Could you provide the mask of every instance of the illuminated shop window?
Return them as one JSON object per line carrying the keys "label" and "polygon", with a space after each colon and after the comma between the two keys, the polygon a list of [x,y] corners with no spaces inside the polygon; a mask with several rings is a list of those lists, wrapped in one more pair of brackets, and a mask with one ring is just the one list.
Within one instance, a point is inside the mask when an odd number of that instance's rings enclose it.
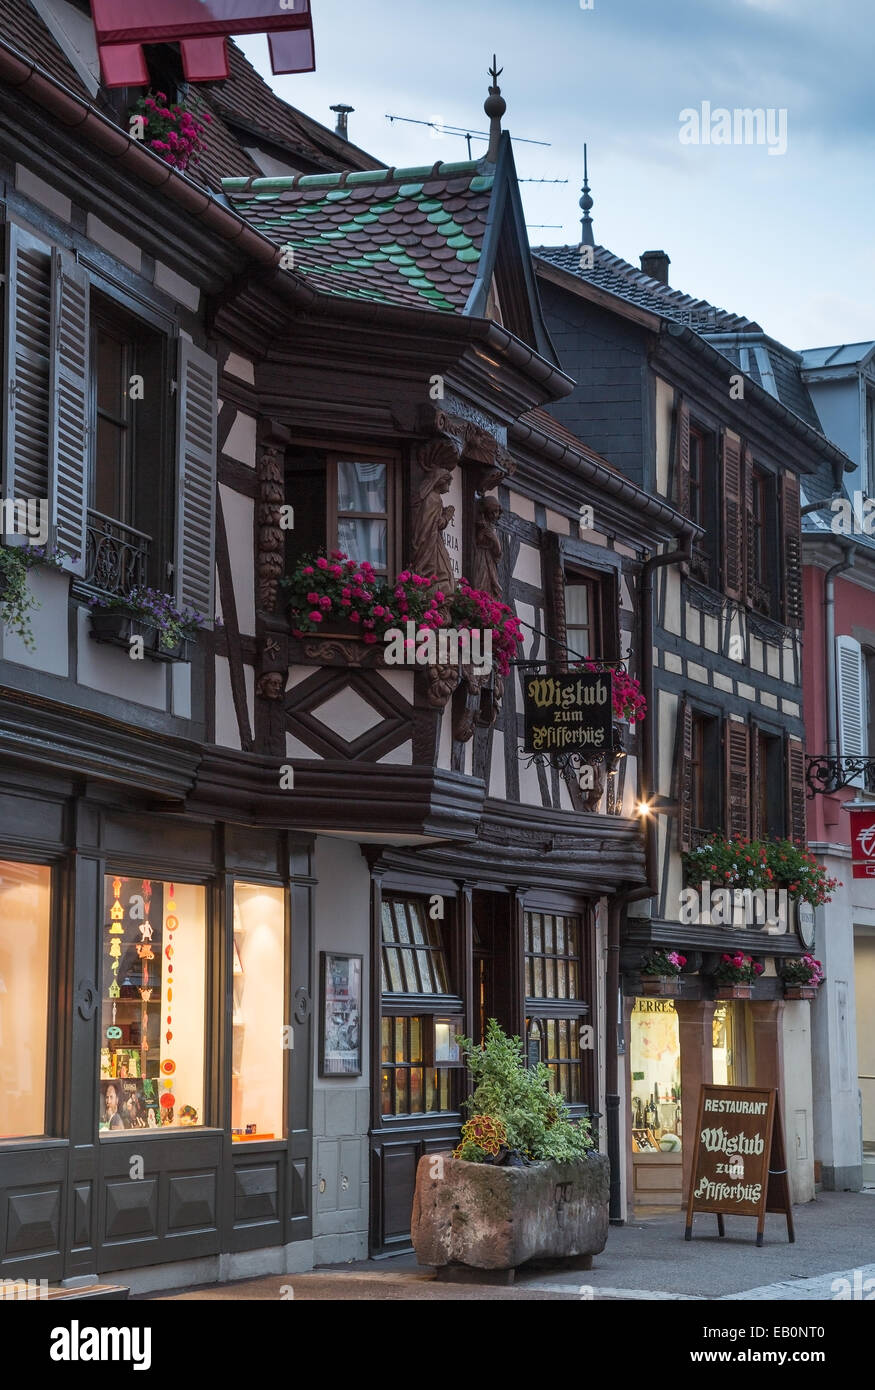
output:
{"label": "illuminated shop window", "polygon": [[659,998],[637,998],[631,1015],[630,1038],[632,1148],[634,1152],[679,1152],[682,1144],[679,1020],[672,1000]]}
{"label": "illuminated shop window", "polygon": [[50,922],[50,868],[9,862],[0,862],[0,1138],[41,1136],[45,1131]]}
{"label": "illuminated shop window", "polygon": [[202,887],[143,878],[106,875],[102,940],[99,1130],[110,1133],[125,1129],[177,1129],[204,1125],[205,1054],[205,892]]}
{"label": "illuminated shop window", "polygon": [[234,889],[234,931],[232,1049],[232,1134],[235,1141],[283,1138],[284,1132],[284,1044],[286,972],[285,949],[285,889],[237,882]]}
{"label": "illuminated shop window", "polygon": [[[440,922],[430,918],[427,899],[384,897],[382,916],[381,1113],[386,1116],[443,1112],[455,1108],[451,1070],[462,1063],[455,1037],[463,1030],[463,1015],[445,1013],[451,982]],[[409,996],[402,1004],[398,996]]]}

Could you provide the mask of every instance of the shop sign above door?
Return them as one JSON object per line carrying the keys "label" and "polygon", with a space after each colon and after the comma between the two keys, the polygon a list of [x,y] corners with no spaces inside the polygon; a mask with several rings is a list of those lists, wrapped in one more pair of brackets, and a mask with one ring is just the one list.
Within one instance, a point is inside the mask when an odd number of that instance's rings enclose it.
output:
{"label": "shop sign above door", "polygon": [[191,82],[225,81],[230,75],[225,39],[233,34],[268,33],[273,73],[293,73],[313,71],[315,66],[310,0],[92,0],[92,11],[104,82],[108,87],[141,86],[149,85],[149,74],[141,44],[179,42],[186,79]]}
{"label": "shop sign above door", "polygon": [[582,673],[549,676],[523,673],[525,733],[524,751],[540,753],[563,753],[576,752],[598,754],[610,751],[612,740],[612,692],[610,675]]}

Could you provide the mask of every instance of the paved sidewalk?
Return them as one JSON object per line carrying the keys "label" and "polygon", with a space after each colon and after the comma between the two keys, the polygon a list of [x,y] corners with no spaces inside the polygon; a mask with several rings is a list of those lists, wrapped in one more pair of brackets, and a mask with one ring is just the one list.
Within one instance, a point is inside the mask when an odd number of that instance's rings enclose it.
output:
{"label": "paved sidewalk", "polygon": [[715,1218],[695,1216],[692,1242],[683,1241],[684,1217],[679,1213],[611,1228],[605,1251],[595,1259],[593,1271],[528,1269],[512,1287],[436,1283],[431,1271],[419,1269],[412,1255],[339,1267],[301,1275],[278,1276],[148,1296],[159,1300],[379,1300],[578,1301],[582,1299],[808,1301],[833,1300],[844,1285],[832,1286],[840,1278],[846,1279],[849,1297],[859,1299],[875,1292],[875,1256],[875,1193],[822,1193],[815,1202],[793,1209],[797,1243],[788,1245],[785,1218],[767,1216],[764,1247],[756,1249],[754,1220],[726,1217],[726,1237],[718,1238]]}

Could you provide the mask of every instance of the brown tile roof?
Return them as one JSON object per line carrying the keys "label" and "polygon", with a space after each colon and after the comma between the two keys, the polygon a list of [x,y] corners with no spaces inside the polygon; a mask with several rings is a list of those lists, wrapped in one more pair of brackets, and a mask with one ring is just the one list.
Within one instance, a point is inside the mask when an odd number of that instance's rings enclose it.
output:
{"label": "brown tile roof", "polygon": [[248,132],[279,145],[293,157],[290,161],[294,165],[294,155],[302,161],[301,173],[350,169],[378,169],[379,162],[353,144],[347,142],[319,123],[283,101],[260,76],[236,44],[229,40],[228,49],[231,76],[227,82],[210,87],[209,105],[232,126],[242,131],[242,143],[249,143],[245,137]]}
{"label": "brown tile roof", "polygon": [[222,187],[236,211],[266,236],[294,251],[294,271],[317,289],[332,295],[457,313],[464,311],[479,269],[494,180],[481,163],[468,161],[452,164],[287,178],[226,179]]}
{"label": "brown tile roof", "polygon": [[26,0],[0,0],[0,39],[15,49],[77,95],[92,103],[93,99],[73,67],[68,61],[51,33],[37,13]]}
{"label": "brown tile roof", "polygon": [[[231,39],[227,45],[232,76],[222,84],[191,84],[189,102],[193,109],[207,110],[212,117],[198,164],[189,166],[188,175],[219,193],[222,178],[260,176],[261,169],[246,152],[245,146],[258,144],[260,138],[277,146],[278,158],[285,154],[292,169],[300,166],[303,171],[377,168],[377,161],[278,98]],[[119,121],[102,92],[93,98],[51,33],[28,0],[0,0],[0,40],[17,49],[21,54],[113,120]]]}
{"label": "brown tile roof", "polygon": [[614,467],[610,462],[587,445],[545,410],[541,408],[536,408],[520,416],[520,423],[529,425],[533,428],[539,430],[557,443],[575,450],[584,457],[615,473],[619,476],[623,476],[622,471]]}
{"label": "brown tile roof", "polygon": [[562,246],[556,247],[536,246],[531,248],[534,256],[602,289],[620,297],[642,308],[664,316],[699,331],[736,331],[759,330],[759,326],[745,317],[721,309],[706,301],[694,298],[654,279],[602,246],[593,247],[593,265],[591,269],[581,269],[580,246]]}

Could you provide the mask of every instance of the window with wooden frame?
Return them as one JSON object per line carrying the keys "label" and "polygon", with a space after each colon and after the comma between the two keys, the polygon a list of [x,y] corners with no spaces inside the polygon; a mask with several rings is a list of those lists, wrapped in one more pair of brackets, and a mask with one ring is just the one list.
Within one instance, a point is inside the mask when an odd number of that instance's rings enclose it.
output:
{"label": "window with wooden frame", "polygon": [[368,562],[378,576],[392,579],[400,566],[399,533],[401,470],[398,454],[355,449],[342,452],[319,450],[293,449],[287,453],[287,499],[295,508],[296,528],[287,533],[287,563],[291,568],[304,554],[337,549],[359,563]]}
{"label": "window with wooden frame", "polygon": [[571,663],[580,658],[614,661],[619,658],[619,608],[617,579],[614,572],[591,569],[578,564],[569,556],[558,570],[560,588],[551,588],[551,603],[563,620],[567,650],[567,661]]}
{"label": "window with wooden frame", "polygon": [[693,837],[710,834],[719,828],[722,819],[719,802],[720,780],[714,773],[719,764],[719,721],[712,716],[694,712],[692,718],[692,754],[690,762],[690,774],[692,790]]}
{"label": "window with wooden frame", "polygon": [[745,453],[747,537],[745,564],[746,580],[746,600],[749,606],[766,616],[778,616],[778,558],[779,546],[776,477],[754,464],[749,449]]}
{"label": "window with wooden frame", "polygon": [[721,729],[720,721],[714,714],[696,709],[686,697],[682,697],[678,708],[676,793],[678,804],[678,844],[681,851],[687,851],[703,843],[723,829],[724,809],[721,799],[723,780],[720,775]]}
{"label": "window with wooden frame", "polygon": [[703,528],[705,534],[692,545],[691,574],[700,582],[712,588],[716,581],[717,523],[715,472],[716,443],[713,432],[691,419],[688,401],[679,397],[675,414],[675,461],[676,495],[681,513]]}
{"label": "window with wooden frame", "polygon": [[173,515],[172,474],[168,447],[170,394],[166,336],[107,297],[93,291],[90,304],[91,372],[89,399],[91,451],[88,505],[88,564],[85,579],[102,589],[121,592],[144,583],[164,590],[169,573]]}
{"label": "window with wooden frame", "polygon": [[584,923],[580,915],[527,911],[524,916],[525,953],[526,1035],[529,1046],[538,1045],[541,1060],[548,1066],[551,1076],[550,1089],[562,1095],[570,1105],[592,1104],[594,1075],[592,1048],[582,1048],[581,1030],[590,1014],[588,1000],[593,986],[588,958],[584,954]]}
{"label": "window with wooden frame", "polygon": [[386,895],[381,903],[381,965],[382,987],[380,1071],[381,1113],[385,1116],[429,1114],[455,1109],[455,1085],[452,1066],[441,1065],[440,1048],[436,1046],[436,1028],[445,1027],[449,1019],[458,1018],[461,1032],[461,1001],[452,993],[448,955],[442,929],[445,924],[429,916],[429,900],[405,895]]}
{"label": "window with wooden frame", "polygon": [[[50,244],[28,229],[11,222],[6,227],[6,290],[5,317],[7,370],[15,386],[4,437],[3,490],[5,497],[47,498],[53,541],[66,556],[64,569],[93,586],[117,594],[145,581],[167,590],[172,573],[176,600],[211,619],[213,614],[216,447],[216,360],[184,338],[178,341],[172,368],[168,320],[127,299],[69,250]],[[176,382],[174,419],[170,419],[172,381]]]}
{"label": "window with wooden frame", "polygon": [[602,637],[602,607],[603,597],[600,577],[584,572],[566,571],[564,585],[566,639],[570,658],[597,658],[604,657]]}
{"label": "window with wooden frame", "polygon": [[750,736],[751,762],[751,838],[782,838],[786,832],[786,794],[784,770],[784,750],[782,737],[752,726]]}

